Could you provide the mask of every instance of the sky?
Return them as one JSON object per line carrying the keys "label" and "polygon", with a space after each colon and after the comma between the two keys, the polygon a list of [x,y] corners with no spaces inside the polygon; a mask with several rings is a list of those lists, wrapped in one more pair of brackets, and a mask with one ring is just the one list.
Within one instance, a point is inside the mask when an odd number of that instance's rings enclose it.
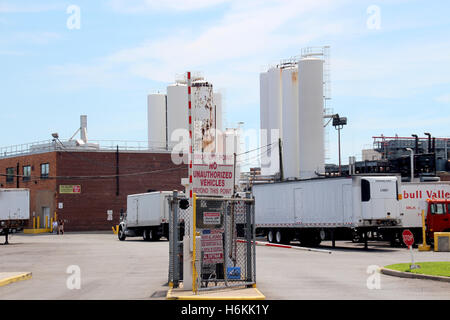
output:
{"label": "sky", "polygon": [[[175,77],[188,71],[201,72],[224,95],[225,127],[234,127],[242,121],[244,130],[259,129],[259,73],[283,59],[299,55],[303,47],[330,45],[331,69],[331,99],[329,106],[337,113],[348,118],[348,124],[341,132],[343,163],[347,163],[349,155],[361,159],[361,149],[371,148],[374,136],[409,136],[428,132],[437,137],[450,137],[450,1],[370,0],[247,0],[100,0],[96,1],[0,0],[0,147],[50,139],[54,131],[63,139],[69,139],[78,128],[80,114],[88,114],[88,137],[94,140],[147,140],[147,94],[166,91],[166,86],[174,81]],[[327,162],[338,162],[337,133],[331,126],[328,130]]]}

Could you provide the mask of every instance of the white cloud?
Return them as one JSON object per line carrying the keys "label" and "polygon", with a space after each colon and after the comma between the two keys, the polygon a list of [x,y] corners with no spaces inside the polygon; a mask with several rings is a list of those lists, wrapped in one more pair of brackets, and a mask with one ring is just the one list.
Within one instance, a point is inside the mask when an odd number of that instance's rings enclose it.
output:
{"label": "white cloud", "polygon": [[131,13],[156,12],[168,10],[185,11],[197,10],[201,9],[206,8],[230,1],[228,0],[163,0],[165,1],[157,0],[111,0],[110,3],[111,8],[115,11],[123,13]]}
{"label": "white cloud", "polygon": [[[195,26],[182,29],[176,25],[168,34],[156,39],[145,40],[133,47],[119,50],[99,59],[111,69],[123,68],[131,76],[140,77],[161,82],[172,82],[175,76],[188,70],[201,71],[220,88],[226,87],[231,90],[237,88],[250,88],[252,93],[250,96],[253,102],[258,102],[258,74],[261,70],[261,66],[268,63],[269,55],[277,62],[284,57],[282,52],[293,47],[292,55],[297,55],[302,47],[323,37],[343,33],[350,22],[336,19],[327,23],[310,17],[314,14],[323,14],[323,7],[328,8],[328,12],[339,5],[342,1],[321,0],[307,1],[284,0],[253,1],[245,2],[233,0],[223,16],[211,25],[200,29]],[[211,5],[218,2],[194,1],[193,9],[209,4]],[[173,1],[165,5],[174,5],[182,2]],[[152,2],[139,1],[140,5]],[[96,65],[91,65],[97,72]],[[116,5],[123,2],[115,1]]]}
{"label": "white cloud", "polygon": [[393,45],[388,49],[384,48],[377,49],[371,46],[361,47],[355,52],[348,51],[333,52],[332,66],[333,94],[344,96],[359,96],[389,98],[403,98],[408,97],[434,86],[450,83],[450,54],[450,43],[430,41],[417,43],[399,41],[397,45]]}
{"label": "white cloud", "polygon": [[16,32],[12,34],[11,39],[12,42],[18,42],[32,44],[47,44],[52,41],[61,39],[61,34],[54,32]]}
{"label": "white cloud", "polygon": [[440,96],[439,96],[435,98],[435,101],[441,103],[450,104],[450,94],[445,94]]}
{"label": "white cloud", "polygon": [[25,55],[25,53],[20,51],[4,50],[0,50],[0,55],[11,56],[21,56]]}
{"label": "white cloud", "polygon": [[25,4],[21,4],[13,3],[15,4],[10,3],[2,2],[4,3],[0,3],[0,13],[37,13],[56,10],[61,10],[61,8],[65,5],[61,4]]}
{"label": "white cloud", "polygon": [[[224,62],[235,61],[242,64],[248,63],[254,65],[253,61],[267,55],[268,52],[281,51],[289,47],[296,47],[299,51],[301,46],[326,34],[342,32],[337,23],[321,23],[315,22],[313,28],[305,15],[315,9],[320,9],[324,6],[332,6],[329,1],[309,1],[300,3],[293,1],[269,1],[267,6],[253,7],[245,7],[241,4],[233,4],[231,11],[225,14],[223,18],[214,25],[199,32],[195,29],[173,32],[171,36],[144,42],[135,47],[121,50],[106,57],[106,61],[114,63],[125,63],[131,65],[130,71],[136,75],[159,81],[169,81],[174,78],[172,74],[192,68],[206,68],[220,65]],[[286,23],[294,21],[298,27],[309,31],[306,33],[282,28]],[[303,18],[305,22],[295,22]],[[258,72],[259,68],[253,70]]]}

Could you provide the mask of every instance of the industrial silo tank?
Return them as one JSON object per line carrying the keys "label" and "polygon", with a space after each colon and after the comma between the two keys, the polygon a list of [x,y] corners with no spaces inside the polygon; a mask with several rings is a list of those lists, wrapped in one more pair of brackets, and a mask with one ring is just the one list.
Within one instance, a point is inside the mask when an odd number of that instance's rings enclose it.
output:
{"label": "industrial silo tank", "polygon": [[174,136],[174,131],[178,129],[182,129],[186,130],[188,136],[188,103],[187,86],[184,84],[177,83],[167,86],[167,122],[168,130],[167,135],[169,147],[171,148],[180,142],[180,137]]}
{"label": "industrial silo tank", "polygon": [[298,64],[299,84],[299,102],[298,119],[299,141],[298,146],[300,178],[304,179],[317,177],[317,173],[324,173],[324,138],[323,115],[324,100],[323,95],[323,60],[315,58],[306,58],[300,60]]}
{"label": "industrial silo tank", "polygon": [[282,138],[283,136],[282,146],[283,174],[284,178],[299,178],[299,166],[298,143],[299,132],[298,131],[298,102],[299,104],[298,97],[298,70],[297,66],[282,69]]}
{"label": "industrial silo tank", "polygon": [[276,174],[279,170],[280,165],[279,160],[279,149],[278,142],[279,138],[282,138],[282,78],[281,80],[282,71],[279,67],[275,67],[268,70],[268,121],[269,137],[268,143],[272,145],[267,150],[267,155],[270,160],[270,165],[269,174]]}
{"label": "industrial silo tank", "polygon": [[[262,146],[266,145],[270,143],[269,116],[269,102],[268,93],[269,95],[268,86],[268,72],[260,73],[260,145]],[[262,162],[266,159],[261,159],[261,175],[269,175],[270,173],[269,166]],[[264,152],[267,150],[265,148],[261,148],[262,152]]]}
{"label": "industrial silo tank", "polygon": [[149,149],[165,149],[167,141],[166,140],[166,94],[149,94],[147,98],[148,120],[148,145]]}

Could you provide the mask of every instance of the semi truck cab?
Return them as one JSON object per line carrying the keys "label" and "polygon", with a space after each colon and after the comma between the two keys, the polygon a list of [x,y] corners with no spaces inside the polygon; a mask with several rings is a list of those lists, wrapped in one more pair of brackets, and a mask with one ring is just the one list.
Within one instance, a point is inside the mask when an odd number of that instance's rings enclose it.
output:
{"label": "semi truck cab", "polygon": [[427,204],[426,227],[426,231],[427,239],[431,241],[434,239],[434,232],[450,232],[450,199],[427,199]]}

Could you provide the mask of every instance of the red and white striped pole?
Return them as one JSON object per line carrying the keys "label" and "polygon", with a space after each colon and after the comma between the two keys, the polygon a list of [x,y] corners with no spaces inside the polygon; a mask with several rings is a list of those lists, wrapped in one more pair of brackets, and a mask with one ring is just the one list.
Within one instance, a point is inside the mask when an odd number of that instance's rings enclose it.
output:
{"label": "red and white striped pole", "polygon": [[189,200],[191,207],[192,205],[193,194],[192,185],[193,180],[192,175],[193,153],[193,144],[192,137],[193,139],[192,130],[192,113],[191,92],[191,72],[187,72],[187,79],[188,101],[188,122],[189,138],[189,142],[188,146],[189,150],[188,154],[189,170],[188,169],[189,177]]}

